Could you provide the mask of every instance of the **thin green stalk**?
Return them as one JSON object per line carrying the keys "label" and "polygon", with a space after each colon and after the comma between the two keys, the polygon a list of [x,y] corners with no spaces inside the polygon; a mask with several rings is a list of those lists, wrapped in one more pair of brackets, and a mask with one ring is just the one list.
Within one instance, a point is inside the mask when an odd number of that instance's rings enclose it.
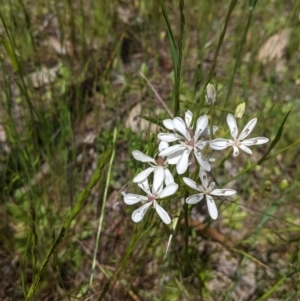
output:
{"label": "thin green stalk", "polygon": [[27,281],[26,272],[26,263],[29,247],[29,246],[31,239],[31,232],[28,236],[28,237],[25,250],[24,253],[21,264],[21,282],[23,294],[26,299],[27,293],[27,289],[26,285]]}
{"label": "thin green stalk", "polygon": [[210,107],[210,139],[212,140],[214,135],[213,130],[213,104],[211,104]]}
{"label": "thin green stalk", "polygon": [[247,22],[241,41],[238,45],[239,45],[237,56],[235,63],[234,69],[229,82],[227,94],[225,99],[223,107],[225,108],[228,100],[231,93],[232,88],[234,79],[236,72],[241,60],[243,47],[245,44],[246,39],[248,31],[250,27],[251,22],[253,15],[254,10],[257,2],[257,0],[253,0],[255,1],[250,1],[249,8],[250,11],[249,14]]}
{"label": "thin green stalk", "polygon": [[19,87],[21,91],[22,91],[28,106],[32,122],[34,120],[34,116],[33,111],[38,117],[38,114],[33,105],[31,102],[24,79],[23,70],[22,66],[16,53],[16,47],[13,39],[6,25],[6,23],[0,11],[0,18],[2,22],[4,28],[11,48],[12,54],[12,56],[10,57],[12,65],[15,65],[16,70],[18,73],[21,81],[21,85]]}
{"label": "thin green stalk", "polygon": [[180,34],[178,44],[178,60],[177,71],[176,69],[177,76],[175,76],[175,95],[174,110],[174,114],[175,116],[179,114],[180,108],[180,90],[181,70],[182,56],[183,40],[184,28],[185,24],[184,7],[184,0],[179,0],[180,18]]}
{"label": "thin green stalk", "polygon": [[[226,32],[231,15],[237,1],[238,0],[231,0],[231,1],[226,17],[225,22],[222,33],[221,34],[218,43],[214,56],[212,63],[212,65],[209,72],[205,83],[200,94],[200,97],[197,102],[198,103],[202,104],[202,103],[204,100],[205,91],[208,84],[209,84],[214,73],[215,68],[220,49],[222,45]],[[200,114],[201,105],[198,110],[197,115],[201,115]]]}
{"label": "thin green stalk", "polygon": [[31,229],[32,245],[31,247],[32,261],[33,276],[32,277],[34,282],[35,276],[37,265],[37,246],[38,238],[36,230],[36,214],[34,206],[34,204],[31,204],[30,206],[31,224]]}
{"label": "thin green stalk", "polygon": [[115,156],[115,148],[117,133],[117,128],[114,129],[113,138],[113,149],[111,155],[106,181],[103,197],[101,212],[98,223],[98,229],[97,233],[95,246],[93,260],[92,265],[92,269],[90,277],[89,284],[90,288],[91,288],[93,281],[94,273],[96,265],[96,258],[98,250],[100,238],[104,217],[106,201],[107,201],[107,195],[110,182],[111,178],[111,172],[113,163]]}
{"label": "thin green stalk", "polygon": [[266,300],[279,288],[280,288],[285,281],[287,276],[285,275],[283,275],[267,292],[262,296],[259,298],[255,300],[257,301],[261,301]]}
{"label": "thin green stalk", "polygon": [[42,274],[48,264],[50,258],[57,247],[63,238],[71,223],[80,212],[82,209],[87,199],[92,188],[96,185],[102,174],[102,169],[106,166],[108,159],[111,155],[111,150],[107,150],[100,160],[99,165],[97,169],[92,176],[90,181],[85,189],[78,195],[76,205],[71,211],[69,215],[65,220],[56,239],[54,241],[48,251],[38,271],[35,276],[35,278],[29,290],[27,296],[25,300],[32,299],[35,294],[38,285]]}

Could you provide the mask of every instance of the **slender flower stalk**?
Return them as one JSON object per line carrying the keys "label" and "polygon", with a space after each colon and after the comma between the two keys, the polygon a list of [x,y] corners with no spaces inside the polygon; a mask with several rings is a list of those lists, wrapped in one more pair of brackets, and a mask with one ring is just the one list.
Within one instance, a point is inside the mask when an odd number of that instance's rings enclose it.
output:
{"label": "slender flower stalk", "polygon": [[210,147],[215,150],[221,150],[231,146],[233,147],[233,156],[235,157],[239,155],[239,149],[249,154],[252,154],[252,150],[248,146],[258,145],[266,143],[270,140],[264,137],[260,137],[245,139],[253,130],[257,122],[257,118],[250,120],[246,125],[238,137],[238,129],[235,117],[231,114],[227,114],[227,123],[229,127],[231,135],[233,139],[227,139],[219,138],[215,139],[210,142]]}
{"label": "slender flower stalk", "polygon": [[189,204],[195,204],[199,202],[205,197],[206,199],[209,214],[212,219],[217,219],[218,215],[218,210],[212,196],[230,196],[236,193],[236,191],[235,190],[224,188],[226,189],[214,189],[215,185],[215,182],[213,182],[208,185],[208,181],[206,171],[202,169],[200,169],[199,176],[201,180],[201,185],[196,183],[196,182],[189,178],[185,177],[183,179],[186,185],[195,190],[199,191],[199,193],[192,195],[186,199],[186,203]]}

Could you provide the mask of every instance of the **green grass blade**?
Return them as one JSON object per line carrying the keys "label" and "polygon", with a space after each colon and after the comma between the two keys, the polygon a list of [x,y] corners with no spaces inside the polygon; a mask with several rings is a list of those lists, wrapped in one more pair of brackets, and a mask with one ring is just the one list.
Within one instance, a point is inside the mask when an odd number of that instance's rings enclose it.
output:
{"label": "green grass blade", "polygon": [[241,41],[240,41],[235,62],[234,68],[229,82],[227,94],[224,102],[223,106],[225,109],[228,100],[230,96],[235,76],[237,70],[240,64],[242,56],[242,51],[244,47],[246,40],[247,35],[249,30],[253,15],[257,0],[251,0],[253,1],[249,1],[249,13],[247,23],[244,30]]}
{"label": "green grass blade", "polygon": [[[207,85],[211,82],[211,79],[214,73],[215,68],[220,49],[221,49],[226,32],[231,16],[233,10],[236,4],[237,0],[232,0],[229,6],[224,25],[223,30],[220,36],[216,50],[214,54],[214,56],[212,64],[210,69],[205,83],[203,87],[201,92],[200,97],[197,102],[197,103],[201,103],[204,101],[204,97]],[[198,115],[200,115],[200,111],[201,107],[199,107],[198,111]]]}
{"label": "green grass blade", "polygon": [[111,179],[111,172],[113,163],[115,156],[115,146],[117,135],[117,128],[114,129],[113,140],[113,144],[114,146],[111,155],[108,172],[107,175],[105,188],[103,198],[102,204],[101,213],[99,218],[97,235],[96,240],[94,254],[93,258],[92,269],[90,277],[89,286],[91,287],[93,282],[93,278],[96,265],[96,261],[97,253],[99,245],[101,231],[103,223],[106,203],[108,190],[110,181]]}
{"label": "green grass blade", "polygon": [[287,119],[291,111],[292,110],[288,111],[283,120],[279,128],[278,129],[277,133],[274,140],[272,141],[270,146],[268,150],[264,156],[259,160],[257,164],[260,165],[265,160],[267,156],[276,145],[279,141],[282,135],[284,126]]}
{"label": "green grass blade", "polygon": [[281,285],[285,282],[286,278],[286,275],[283,275],[267,292],[262,296],[259,298],[255,300],[258,301],[268,300],[268,299],[277,289],[281,287]]}
{"label": "green grass blade", "polygon": [[178,114],[180,107],[179,97],[180,95],[180,81],[181,67],[182,53],[183,35],[185,20],[183,11],[184,7],[184,0],[180,0],[180,35],[179,39],[178,48],[176,45],[173,33],[170,24],[168,16],[165,5],[164,0],[160,0],[160,2],[164,18],[167,26],[167,30],[170,47],[170,50],[173,64],[174,76],[175,80],[174,91],[174,115]]}
{"label": "green grass blade", "polygon": [[169,20],[167,11],[165,5],[164,0],[160,0],[162,11],[167,27],[168,39],[169,39],[171,54],[173,63],[174,75],[176,78],[177,74],[177,68],[179,60],[179,55],[177,47],[175,41],[171,26]]}
{"label": "green grass blade", "polygon": [[19,66],[17,58],[15,53],[9,41],[3,37],[1,36],[0,35],[1,42],[4,47],[9,58],[12,66],[15,71],[19,71]]}

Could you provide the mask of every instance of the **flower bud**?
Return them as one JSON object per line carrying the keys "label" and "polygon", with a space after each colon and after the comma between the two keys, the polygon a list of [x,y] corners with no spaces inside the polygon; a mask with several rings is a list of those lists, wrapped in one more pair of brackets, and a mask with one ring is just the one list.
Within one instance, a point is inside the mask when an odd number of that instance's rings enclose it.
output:
{"label": "flower bud", "polygon": [[213,149],[211,149],[209,143],[207,142],[205,146],[201,151],[202,158],[206,160],[207,160],[211,157],[213,153]]}
{"label": "flower bud", "polygon": [[217,94],[215,89],[213,85],[209,83],[206,88],[206,93],[205,98],[208,105],[211,105],[216,102],[216,96]]}
{"label": "flower bud", "polygon": [[243,114],[244,114],[246,105],[244,101],[243,103],[239,104],[236,109],[235,114],[235,118],[242,118]]}

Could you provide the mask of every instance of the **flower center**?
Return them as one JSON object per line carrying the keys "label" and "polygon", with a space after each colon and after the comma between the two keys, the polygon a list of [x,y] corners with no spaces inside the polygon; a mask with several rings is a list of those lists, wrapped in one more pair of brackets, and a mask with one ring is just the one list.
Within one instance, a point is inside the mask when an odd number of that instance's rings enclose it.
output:
{"label": "flower center", "polygon": [[158,157],[156,160],[157,166],[163,166],[165,161],[163,157]]}
{"label": "flower center", "polygon": [[191,139],[189,142],[188,140],[186,144],[191,147],[194,148],[195,144],[194,139]]}
{"label": "flower center", "polygon": [[148,201],[151,202],[153,202],[155,200],[155,196],[151,195],[146,196],[148,197]]}

